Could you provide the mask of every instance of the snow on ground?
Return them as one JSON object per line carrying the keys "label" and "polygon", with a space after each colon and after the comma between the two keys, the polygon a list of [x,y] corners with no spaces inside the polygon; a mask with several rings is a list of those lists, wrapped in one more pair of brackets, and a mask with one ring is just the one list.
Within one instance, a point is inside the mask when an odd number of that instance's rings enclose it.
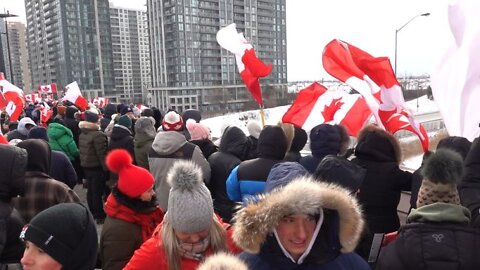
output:
{"label": "snow on ground", "polygon": [[[217,138],[221,136],[222,129],[229,125],[234,125],[242,129],[247,135],[246,123],[251,120],[261,121],[259,110],[245,111],[247,112],[232,113],[202,120],[201,122],[209,127],[212,133],[212,137]],[[438,107],[434,101],[428,99],[426,95],[419,97],[417,111],[417,99],[406,102],[409,109],[411,109],[414,114],[422,114],[434,112],[438,112]],[[264,109],[265,113],[265,122],[268,126],[279,122],[284,114],[289,109],[290,105]]]}
{"label": "snow on ground", "polygon": [[[415,114],[423,114],[428,113],[437,112],[440,110],[435,102],[436,101],[430,100],[425,94],[417,99],[411,100],[407,102],[406,103],[408,108]],[[418,105],[418,111],[417,108],[417,103]]]}
{"label": "snow on ground", "polygon": [[[232,113],[202,120],[201,122],[210,128],[211,132],[213,138],[219,138],[223,129],[227,126],[234,125],[240,128],[248,135],[246,125],[249,120],[253,120],[261,122],[260,114],[259,110],[245,111],[247,112]],[[434,101],[428,99],[426,95],[425,95],[418,98],[418,111],[417,108],[417,99],[406,102],[409,109],[415,114],[426,114],[439,111],[438,107]],[[270,125],[274,125],[279,122],[284,114],[289,109],[290,105],[289,105],[265,109],[265,124]],[[419,155],[404,161],[401,165],[406,169],[411,170],[415,170],[421,165],[422,155]],[[417,138],[415,137],[409,137],[403,138],[400,140],[412,140]]]}

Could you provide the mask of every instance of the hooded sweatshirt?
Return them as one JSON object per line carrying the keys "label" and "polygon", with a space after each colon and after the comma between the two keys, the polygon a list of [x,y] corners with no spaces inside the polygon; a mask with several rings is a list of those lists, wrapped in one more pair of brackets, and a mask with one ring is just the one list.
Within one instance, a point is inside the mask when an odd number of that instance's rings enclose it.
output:
{"label": "hooded sweatshirt", "polygon": [[148,159],[150,170],[155,179],[155,189],[157,198],[161,209],[165,212],[168,207],[168,200],[170,189],[170,187],[166,180],[168,172],[174,163],[175,161],[183,159],[191,160],[197,164],[202,170],[204,182],[208,184],[210,180],[210,167],[207,161],[203,155],[199,147],[188,142],[182,133],[174,131],[167,131],[165,132],[159,132],[156,136],[149,154]]}

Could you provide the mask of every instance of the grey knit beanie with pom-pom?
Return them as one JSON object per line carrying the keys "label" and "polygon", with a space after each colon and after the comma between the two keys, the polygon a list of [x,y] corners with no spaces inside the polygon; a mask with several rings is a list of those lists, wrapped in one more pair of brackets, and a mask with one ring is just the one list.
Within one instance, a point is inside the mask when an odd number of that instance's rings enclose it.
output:
{"label": "grey knit beanie with pom-pom", "polygon": [[212,225],[214,212],[213,207],[213,201],[210,192],[203,182],[202,172],[200,167],[191,161],[182,160],[175,163],[168,173],[167,180],[171,188],[168,203],[168,209],[166,215],[168,222],[170,222],[175,230],[186,233],[196,233],[208,229]]}
{"label": "grey knit beanie with pom-pom", "polygon": [[199,266],[198,270],[248,270],[247,265],[239,258],[231,254],[220,252],[214,255],[210,256]]}
{"label": "grey knit beanie with pom-pom", "polygon": [[425,164],[422,170],[422,174],[424,178],[417,197],[417,207],[419,207],[439,202],[455,204],[460,205],[460,201],[457,189],[457,184],[462,175],[463,169],[463,164],[462,157],[458,153],[448,149],[438,149],[436,152],[426,159]]}

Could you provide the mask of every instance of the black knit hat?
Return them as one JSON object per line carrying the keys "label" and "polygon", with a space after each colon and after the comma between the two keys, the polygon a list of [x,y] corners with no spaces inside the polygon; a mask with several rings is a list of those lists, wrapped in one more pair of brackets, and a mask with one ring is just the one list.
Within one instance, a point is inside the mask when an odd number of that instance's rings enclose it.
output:
{"label": "black knit hat", "polygon": [[62,265],[62,270],[89,270],[94,269],[97,254],[98,242],[96,227],[92,217],[87,208],[81,204],[77,203],[62,203],[44,210],[36,215],[23,229],[21,233],[20,238],[25,241],[29,241],[33,243]]}
{"label": "black knit hat", "polygon": [[27,136],[28,139],[41,139],[46,141],[47,143],[49,140],[49,138],[47,134],[47,129],[43,127],[37,126],[36,126],[31,129],[30,130]]}
{"label": "black knit hat", "polygon": [[96,110],[89,110],[85,111],[85,121],[93,123],[97,123],[99,119],[99,116],[97,112],[94,111]]}

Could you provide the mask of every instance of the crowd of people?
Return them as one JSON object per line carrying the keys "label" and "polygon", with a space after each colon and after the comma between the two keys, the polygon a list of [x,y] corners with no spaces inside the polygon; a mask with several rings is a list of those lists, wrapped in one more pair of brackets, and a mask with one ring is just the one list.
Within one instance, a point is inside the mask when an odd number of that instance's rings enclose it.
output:
{"label": "crowd of people", "polygon": [[[341,125],[320,124],[308,132],[289,123],[263,126],[251,119],[246,126],[248,134],[240,127],[223,123],[221,137],[213,139],[198,110],[164,112],[154,108],[139,109],[131,105],[111,104],[99,109],[92,104],[83,112],[73,105],[59,103],[54,109],[54,115],[45,123],[35,106],[28,106],[19,122],[11,122],[2,114],[0,151],[0,270],[9,269],[98,269],[111,270],[250,269],[323,269],[451,269],[474,270],[480,266],[480,138],[472,143],[461,137],[450,136],[441,140],[437,148],[425,154],[421,167],[413,173],[401,169],[402,153],[398,138],[374,125],[366,125],[355,140],[349,137],[346,129]],[[411,210],[403,226],[396,211],[402,191],[412,192]],[[87,190],[87,202],[84,206],[73,188],[80,184]],[[309,154],[301,152],[309,141]],[[103,225],[98,235],[96,225]]]}

